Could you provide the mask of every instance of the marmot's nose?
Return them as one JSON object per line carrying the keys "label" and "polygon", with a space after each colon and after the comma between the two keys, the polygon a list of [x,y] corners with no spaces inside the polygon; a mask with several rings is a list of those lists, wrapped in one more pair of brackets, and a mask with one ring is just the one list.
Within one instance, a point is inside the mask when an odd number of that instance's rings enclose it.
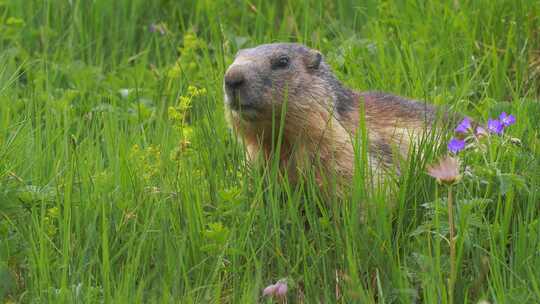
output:
{"label": "marmot's nose", "polygon": [[235,90],[233,89],[237,89],[244,83],[245,79],[243,71],[239,68],[238,67],[234,67],[232,68],[231,68],[226,72],[224,82],[225,80],[225,85],[230,89]]}

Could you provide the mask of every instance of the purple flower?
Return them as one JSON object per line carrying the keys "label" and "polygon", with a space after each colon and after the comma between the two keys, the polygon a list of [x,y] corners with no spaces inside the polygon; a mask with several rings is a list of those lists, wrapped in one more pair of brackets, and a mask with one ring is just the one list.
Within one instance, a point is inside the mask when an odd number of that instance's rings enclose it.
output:
{"label": "purple flower", "polygon": [[150,32],[153,33],[157,32],[161,34],[161,35],[165,35],[167,32],[167,28],[165,24],[161,22],[160,23],[156,23],[150,24],[149,29]]}
{"label": "purple flower", "polygon": [[466,141],[455,138],[453,138],[449,141],[448,146],[448,150],[453,153],[455,154],[459,152],[465,148],[465,142]]}
{"label": "purple flower", "polygon": [[493,119],[489,119],[488,122],[488,129],[491,133],[502,134],[504,127],[503,122],[502,124],[499,120]]}
{"label": "purple flower", "polygon": [[452,184],[460,180],[461,176],[459,172],[460,164],[459,159],[453,157],[447,156],[446,158],[440,159],[438,163],[431,165],[427,167],[428,173],[432,177],[436,178],[439,183]]}
{"label": "purple flower", "polygon": [[507,127],[515,123],[515,121],[516,121],[514,116],[510,114],[509,116],[506,112],[502,112],[499,117],[500,122],[502,123],[504,127]]}
{"label": "purple flower", "polygon": [[471,128],[471,123],[470,119],[466,117],[466,118],[463,119],[455,129],[455,132],[462,133],[467,133]]}
{"label": "purple flower", "polygon": [[487,136],[488,134],[484,127],[478,126],[476,129],[476,136],[480,137]]}
{"label": "purple flower", "polygon": [[272,284],[268,286],[263,290],[263,296],[273,296],[275,294],[278,287],[276,284]]}
{"label": "purple flower", "polygon": [[286,280],[280,280],[274,284],[267,286],[263,291],[263,296],[266,296],[283,298],[287,295],[288,288]]}
{"label": "purple flower", "polygon": [[276,283],[277,287],[276,292],[275,291],[276,296],[281,297],[285,297],[288,290],[288,287],[286,283],[281,281]]}

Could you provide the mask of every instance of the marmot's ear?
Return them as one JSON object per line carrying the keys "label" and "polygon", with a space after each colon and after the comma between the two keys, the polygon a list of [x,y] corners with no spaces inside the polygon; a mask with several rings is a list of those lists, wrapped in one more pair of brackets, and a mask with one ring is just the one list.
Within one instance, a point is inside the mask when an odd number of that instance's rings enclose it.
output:
{"label": "marmot's ear", "polygon": [[310,50],[310,51],[308,55],[307,61],[306,63],[308,68],[313,69],[318,69],[322,60],[322,56],[320,52],[316,50]]}

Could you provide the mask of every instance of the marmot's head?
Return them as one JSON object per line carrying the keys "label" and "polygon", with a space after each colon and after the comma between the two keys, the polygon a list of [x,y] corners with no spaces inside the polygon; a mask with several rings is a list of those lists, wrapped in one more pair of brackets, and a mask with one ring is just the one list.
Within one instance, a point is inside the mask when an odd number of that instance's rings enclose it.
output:
{"label": "marmot's head", "polygon": [[298,110],[308,110],[313,107],[322,105],[331,107],[336,98],[336,89],[341,87],[335,78],[319,52],[302,45],[293,43],[276,43],[261,45],[253,48],[240,50],[237,54],[234,61],[227,70],[224,77],[225,103],[237,118],[246,121],[260,121],[272,118],[272,113],[281,113],[283,103],[287,100],[287,111]]}

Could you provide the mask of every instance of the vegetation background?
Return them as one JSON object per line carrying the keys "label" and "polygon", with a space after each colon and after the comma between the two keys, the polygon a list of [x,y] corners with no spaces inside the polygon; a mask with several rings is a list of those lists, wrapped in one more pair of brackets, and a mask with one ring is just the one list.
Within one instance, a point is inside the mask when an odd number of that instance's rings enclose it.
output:
{"label": "vegetation background", "polygon": [[[278,182],[275,166],[261,172],[246,167],[242,146],[228,130],[223,115],[222,76],[237,49],[277,41],[299,41],[322,51],[337,74],[347,85],[362,90],[380,90],[448,106],[483,122],[504,110],[518,119],[507,135],[521,139],[521,145],[497,144],[487,167],[479,157],[469,157],[467,165],[486,170],[464,173],[464,180],[455,187],[458,274],[455,291],[455,303],[540,303],[540,162],[540,102],[540,2],[531,0],[423,1],[306,1],[219,0],[183,1],[106,0],[84,1],[0,0],[0,300],[9,303],[248,303],[273,301],[261,296],[264,286],[285,278],[289,287],[287,301],[293,303],[447,303],[449,263],[446,191],[425,173],[425,162],[431,163],[440,155],[428,153],[425,161],[413,162],[391,191],[359,192],[346,202],[323,202],[308,181],[302,190]],[[371,203],[365,212],[358,208],[358,201]]]}

